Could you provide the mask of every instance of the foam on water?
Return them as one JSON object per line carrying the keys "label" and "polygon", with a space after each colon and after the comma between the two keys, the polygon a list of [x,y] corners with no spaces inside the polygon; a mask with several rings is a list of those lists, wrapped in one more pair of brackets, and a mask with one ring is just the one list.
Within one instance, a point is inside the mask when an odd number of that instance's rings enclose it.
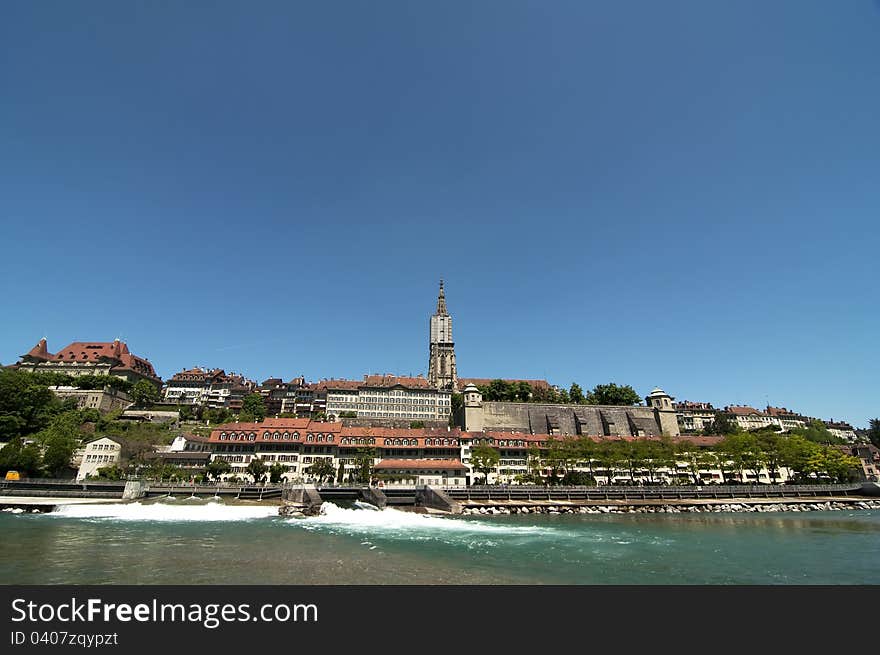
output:
{"label": "foam on water", "polygon": [[508,535],[525,536],[566,535],[565,531],[546,526],[537,526],[498,524],[457,518],[448,518],[387,508],[377,511],[344,508],[326,501],[321,507],[321,515],[313,517],[289,519],[289,524],[311,530],[319,530],[323,528],[335,529],[358,534],[368,533],[386,536],[405,535],[410,538],[419,535],[424,536],[455,533],[469,535],[499,536]]}
{"label": "foam on water", "polygon": [[239,521],[268,518],[279,514],[276,506],[246,506],[226,505],[216,502],[198,504],[193,503],[187,504],[159,502],[146,503],[136,502],[134,503],[102,504],[77,504],[60,506],[57,511],[43,515],[53,517],[121,521],[207,522],[226,521]]}

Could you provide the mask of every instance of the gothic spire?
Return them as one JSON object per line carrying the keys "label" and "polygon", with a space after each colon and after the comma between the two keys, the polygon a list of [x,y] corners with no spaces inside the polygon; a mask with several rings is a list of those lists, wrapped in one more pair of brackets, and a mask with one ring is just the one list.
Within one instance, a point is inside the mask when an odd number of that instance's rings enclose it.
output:
{"label": "gothic spire", "polygon": [[442,279],[440,281],[440,287],[438,299],[437,310],[437,315],[443,316],[448,314],[446,304],[444,289],[444,283]]}

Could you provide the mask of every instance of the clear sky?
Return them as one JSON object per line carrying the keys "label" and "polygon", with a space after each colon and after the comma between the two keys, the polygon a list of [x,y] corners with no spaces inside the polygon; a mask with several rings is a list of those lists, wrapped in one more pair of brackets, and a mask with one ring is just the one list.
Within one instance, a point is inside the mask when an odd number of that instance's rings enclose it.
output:
{"label": "clear sky", "polygon": [[361,2],[112,2],[6,2],[0,10],[0,363],[12,363],[45,335],[52,352],[72,341],[125,339],[134,353],[150,359],[163,379],[194,365],[222,368],[252,377],[361,377],[367,373],[427,374],[429,323],[440,277],[446,280],[459,372],[464,377],[545,378],[559,385],[632,384],[643,396],[658,385],[677,398],[724,404],[778,405],[863,426],[880,413],[877,346],[880,220],[880,4],[875,0],[724,0]]}

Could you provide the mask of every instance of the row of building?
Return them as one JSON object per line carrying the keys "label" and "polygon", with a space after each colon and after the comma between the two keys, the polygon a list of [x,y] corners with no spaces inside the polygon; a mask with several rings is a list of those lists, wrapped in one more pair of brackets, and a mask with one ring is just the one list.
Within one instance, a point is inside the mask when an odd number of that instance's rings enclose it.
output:
{"label": "row of building", "polygon": [[[268,419],[258,423],[233,423],[217,426],[208,436],[180,435],[165,452],[153,453],[151,458],[199,473],[212,461],[225,460],[232,470],[223,477],[253,480],[247,469],[255,458],[268,465],[281,464],[285,469],[282,477],[286,481],[315,481],[310,469],[318,461],[325,459],[334,473],[332,479],[349,481],[355,478],[365,456],[369,458],[374,475],[387,484],[461,486],[483,480],[483,473],[476,470],[472,456],[475,446],[486,445],[498,450],[499,461],[489,476],[489,483],[513,483],[533,470],[532,451],[546,449],[554,435],[491,430],[467,431],[456,428],[435,429],[425,428],[411,429],[347,425],[304,419]],[[595,463],[591,472],[600,483],[692,481],[694,473],[684,461],[654,472],[640,471],[634,476],[624,468],[608,470]],[[83,479],[118,461],[122,445],[110,438],[104,437],[88,443],[80,455],[78,479]],[[845,446],[847,453],[861,458],[864,478],[876,480],[880,470],[880,450],[871,445]],[[769,470],[726,475],[740,482],[784,482],[791,474],[783,468],[772,480]],[[722,437],[687,435],[672,438],[674,442],[688,444],[695,449],[716,446]],[[720,483],[724,478],[720,470],[706,466],[697,473],[702,483]],[[634,440],[635,436],[593,436],[592,440]]]}
{"label": "row of building", "polygon": [[[365,375],[362,380],[332,379],[309,383],[302,376],[286,381],[273,377],[260,384],[239,374],[200,367],[181,370],[163,384],[148,359],[133,355],[124,342],[75,342],[52,354],[43,338],[13,366],[23,370],[61,373],[75,377],[82,375],[116,376],[133,383],[146,379],[157,387],[169,406],[188,405],[239,412],[246,395],[260,393],[270,416],[290,415],[364,426],[407,427],[414,424],[437,428],[453,424],[467,431],[498,430],[554,435],[641,436],[695,434],[711,429],[720,410],[744,430],[773,427],[785,432],[808,425],[812,419],[784,408],[768,407],[764,411],[744,406],[728,406],[718,410],[708,403],[678,402],[660,389],[654,389],[639,406],[611,407],[524,402],[483,402],[478,389],[491,383],[491,379],[458,378],[451,318],[448,312],[442,280],[435,310],[429,321],[428,376]],[[77,397],[80,406],[109,411],[127,405],[131,399],[121,391],[82,390],[71,387],[54,387],[58,396]],[[853,426],[832,420],[824,423],[833,434],[849,441],[858,440]],[[505,380],[514,383],[524,383],[536,393],[556,389],[544,380]],[[453,412],[453,396],[457,392],[465,398],[464,406]]]}

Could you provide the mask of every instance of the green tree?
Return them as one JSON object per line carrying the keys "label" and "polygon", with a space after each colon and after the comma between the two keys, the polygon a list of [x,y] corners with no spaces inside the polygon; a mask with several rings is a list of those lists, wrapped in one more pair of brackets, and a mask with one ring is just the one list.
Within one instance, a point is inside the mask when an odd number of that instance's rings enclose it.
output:
{"label": "green tree", "polygon": [[261,458],[253,458],[246,469],[254,478],[255,483],[259,483],[263,478],[268,469],[265,463]]}
{"label": "green tree", "polygon": [[364,484],[369,484],[373,476],[373,468],[376,454],[375,448],[358,448],[355,452],[355,481]]}
{"label": "green tree", "polygon": [[70,466],[71,458],[79,443],[82,436],[79,429],[82,422],[80,411],[70,411],[55,417],[47,428],[39,433],[34,437],[43,445],[43,467],[48,475],[52,477],[60,477]]}
{"label": "green tree", "polygon": [[520,381],[511,386],[510,390],[511,400],[518,402],[530,402],[533,397],[533,390],[530,384],[524,381]]}
{"label": "green tree", "polygon": [[253,393],[246,396],[242,402],[242,408],[240,414],[240,420],[247,422],[262,421],[266,415],[266,407],[262,396],[258,393]]}
{"label": "green tree", "polygon": [[774,431],[762,431],[755,435],[757,445],[761,452],[764,465],[765,465],[772,484],[776,482],[781,464],[782,456],[782,444],[784,437]]}
{"label": "green tree", "polygon": [[111,375],[84,375],[71,378],[71,384],[80,389],[98,390],[108,388],[121,391],[126,393],[130,393],[133,386],[130,381]]}
{"label": "green tree", "polygon": [[876,447],[880,448],[880,418],[875,418],[870,420],[870,424],[867,435],[870,442]]}
{"label": "green tree", "polygon": [[496,449],[485,443],[482,443],[472,448],[471,453],[471,465],[474,470],[484,475],[484,483],[488,485],[488,475],[494,471],[500,460],[500,454]]}
{"label": "green tree", "polygon": [[111,465],[99,468],[95,473],[95,477],[108,480],[120,480],[124,478],[125,472],[121,467],[116,464]]}
{"label": "green tree", "polygon": [[336,472],[336,470],[329,458],[321,458],[315,460],[313,464],[307,468],[310,475],[316,478],[319,484],[323,482],[325,478],[332,478]]}
{"label": "green tree", "polygon": [[847,454],[837,447],[831,446],[824,446],[822,449],[822,467],[829,477],[834,481],[840,483],[844,483],[852,481],[861,477],[861,462],[858,458]]}
{"label": "green tree", "polygon": [[845,440],[839,438],[835,436],[830,432],[822,421],[814,419],[804,428],[793,428],[789,433],[793,435],[801,436],[812,442],[822,444],[846,444]]}
{"label": "green tree", "polygon": [[11,469],[19,472],[22,477],[34,477],[39,474],[41,465],[41,455],[38,446],[34,444],[25,445],[23,437],[16,437],[0,449],[0,474],[4,474]]}
{"label": "green tree", "polygon": [[232,471],[232,467],[230,463],[223,459],[214,459],[207,464],[205,471],[207,476],[215,480],[219,480],[223,474],[227,474]]}
{"label": "green tree", "polygon": [[422,421],[412,421],[410,424],[410,428],[413,429],[420,429],[425,427],[425,423]]}
{"label": "green tree", "polygon": [[637,404],[641,402],[641,398],[635,390],[629,385],[618,385],[614,383],[596,385],[593,390],[589,392],[586,399],[589,404],[596,405],[606,405],[629,406]]}
{"label": "green tree", "polygon": [[146,379],[140,379],[132,388],[130,394],[136,406],[145,407],[159,401],[159,393],[155,385]]}
{"label": "green tree", "polygon": [[610,485],[614,483],[614,478],[617,472],[623,469],[624,459],[621,452],[620,441],[604,440],[598,444],[596,454],[597,460],[601,468],[605,470],[606,484]]}
{"label": "green tree", "polygon": [[337,469],[337,477],[336,482],[341,485],[344,481],[346,472],[345,466],[345,462],[340,457]]}
{"label": "green tree", "polygon": [[[49,385],[61,381],[58,376],[31,373],[7,368],[0,368],[0,442],[8,441],[20,436],[27,436],[46,428],[53,417],[64,410],[64,404],[48,389]],[[65,375],[60,377],[69,380]]]}
{"label": "green tree", "polygon": [[551,436],[547,442],[547,446],[544,455],[544,465],[550,469],[548,480],[550,484],[558,484],[567,471],[571,469],[578,458],[577,441],[570,439],[557,439]]}
{"label": "green tree", "polygon": [[278,462],[271,464],[268,470],[270,483],[275,484],[280,483],[284,474],[288,471],[288,466]]}
{"label": "green tree", "polygon": [[704,434],[709,435],[726,435],[735,434],[740,431],[736,421],[732,420],[727,413],[716,411],[714,419],[712,423],[704,428]]}
{"label": "green tree", "polygon": [[585,404],[587,400],[585,395],[581,387],[577,383],[573,382],[569,390],[569,397],[571,402],[577,404]]}
{"label": "green tree", "polygon": [[818,450],[819,446],[799,435],[791,435],[782,438],[779,444],[779,463],[791,471],[796,481],[805,481],[809,472],[811,459],[815,464],[814,453]]}
{"label": "green tree", "polygon": [[585,467],[588,469],[590,478],[595,481],[593,462],[597,448],[596,442],[589,436],[583,435],[577,439],[575,446],[575,467]]}

